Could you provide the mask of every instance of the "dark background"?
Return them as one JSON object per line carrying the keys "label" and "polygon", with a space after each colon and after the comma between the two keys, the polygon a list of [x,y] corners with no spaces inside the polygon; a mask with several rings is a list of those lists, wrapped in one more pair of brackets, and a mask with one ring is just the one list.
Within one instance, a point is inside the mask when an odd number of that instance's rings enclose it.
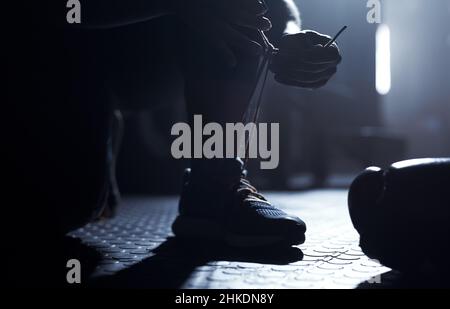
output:
{"label": "dark background", "polygon": [[[251,179],[263,189],[297,189],[328,186],[346,186],[358,171],[369,165],[385,166],[394,161],[410,158],[448,156],[450,152],[450,90],[448,86],[450,74],[450,0],[388,0],[382,1],[382,22],[390,27],[392,86],[388,95],[380,95],[375,88],[376,54],[376,32],[379,25],[368,23],[366,1],[358,0],[331,1],[327,0],[305,0],[296,2],[301,10],[303,29],[313,29],[333,36],[344,24],[350,27],[338,40],[344,59],[337,74],[325,88],[314,92],[277,85],[271,80],[266,88],[262,122],[281,122],[280,167],[273,171],[259,171],[257,162],[251,162],[249,169]],[[153,193],[157,194],[177,192],[183,168],[187,166],[189,162],[172,160],[170,153],[171,140],[170,129],[175,122],[183,119],[184,113],[182,98],[174,96],[172,104],[160,104],[151,109],[126,116],[125,136],[119,157],[118,178],[122,192],[136,194]]]}

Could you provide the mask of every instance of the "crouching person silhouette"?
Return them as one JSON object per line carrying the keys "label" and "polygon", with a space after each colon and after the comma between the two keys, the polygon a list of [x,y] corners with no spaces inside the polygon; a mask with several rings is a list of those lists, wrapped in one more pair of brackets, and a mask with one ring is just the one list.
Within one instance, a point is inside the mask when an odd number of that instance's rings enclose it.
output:
{"label": "crouching person silhouette", "polygon": [[[171,77],[181,73],[184,85],[184,95],[189,119],[192,123],[194,115],[202,115],[204,123],[214,122],[221,124],[242,122],[257,77],[258,65],[264,52],[261,33],[266,32],[270,41],[280,50],[272,62],[271,68],[276,80],[284,84],[311,89],[323,87],[335,73],[341,58],[337,44],[326,45],[331,38],[313,31],[301,31],[299,13],[292,0],[269,0],[265,2],[258,0],[171,0],[167,1],[137,1],[142,4],[135,10],[134,3],[120,4],[105,10],[99,10],[95,0],[84,6],[87,26],[118,29],[119,37],[115,34],[110,37],[106,54],[109,59],[105,66],[111,89],[120,101],[147,104],[163,90],[170,91]],[[301,219],[287,214],[273,205],[252,186],[246,178],[242,160],[237,157],[233,159],[193,159],[190,168],[185,174],[179,208],[179,215],[173,225],[173,230],[178,238],[221,240],[233,246],[291,245],[304,243],[305,224]],[[125,41],[117,43],[117,36]]]}
{"label": "crouching person silhouette", "polygon": [[[119,1],[95,0],[83,2],[81,24],[67,24],[64,19],[65,6],[42,5],[37,8],[46,12],[34,24],[33,35],[42,50],[22,59],[31,62],[23,68],[26,79],[21,85],[28,84],[33,101],[23,92],[17,92],[17,99],[28,106],[28,113],[19,117],[16,127],[29,135],[22,123],[40,133],[38,138],[32,137],[28,146],[35,150],[30,157],[26,149],[18,148],[17,169],[26,174],[21,183],[22,188],[42,204],[45,209],[32,207],[32,203],[23,203],[33,219],[28,222],[28,231],[40,229],[50,248],[56,250],[59,239],[69,231],[82,225],[99,216],[114,198],[107,198],[116,191],[112,185],[111,152],[114,111],[119,101],[123,105],[151,105],[155,98],[171,91],[175,76],[181,75],[184,85],[184,96],[190,121],[194,115],[202,115],[205,122],[234,123],[242,121],[256,79],[258,64],[263,53],[261,31],[266,32],[269,39],[280,50],[271,67],[277,81],[293,86],[314,89],[324,86],[335,73],[341,59],[337,44],[325,46],[330,37],[311,31],[301,31],[299,13],[292,0],[209,0]],[[305,223],[299,218],[287,214],[270,203],[246,179],[242,161],[238,157],[231,159],[192,160],[191,169],[186,173],[180,203],[180,213],[172,228],[179,238],[220,240],[236,246],[275,245],[294,245],[304,242]],[[20,217],[20,209],[14,209],[12,217]],[[22,251],[16,246],[18,258]]]}

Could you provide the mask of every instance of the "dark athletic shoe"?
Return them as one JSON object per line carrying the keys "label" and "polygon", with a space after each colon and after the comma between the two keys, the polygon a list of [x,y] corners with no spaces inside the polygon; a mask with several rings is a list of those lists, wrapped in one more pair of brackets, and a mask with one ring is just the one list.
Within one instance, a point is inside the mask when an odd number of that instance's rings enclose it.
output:
{"label": "dark athletic shoe", "polygon": [[222,241],[229,245],[237,247],[249,247],[283,245],[288,246],[302,244],[305,239],[306,224],[300,219],[287,214],[269,203],[245,178],[242,161],[238,160],[224,160],[220,169],[207,169],[196,173],[199,169],[187,170],[185,176],[179,208],[179,215],[173,224],[172,228],[175,235],[180,238]]}

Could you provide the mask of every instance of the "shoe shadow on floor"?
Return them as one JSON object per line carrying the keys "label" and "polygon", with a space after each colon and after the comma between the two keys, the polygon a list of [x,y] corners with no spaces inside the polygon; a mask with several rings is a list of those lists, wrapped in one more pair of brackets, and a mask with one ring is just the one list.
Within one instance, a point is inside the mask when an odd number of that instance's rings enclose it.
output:
{"label": "shoe shadow on floor", "polygon": [[214,261],[223,261],[286,265],[303,259],[303,253],[299,248],[293,247],[266,247],[239,249],[234,248],[215,242],[202,242],[198,241],[194,242],[182,240],[175,238],[170,238],[153,251],[154,255],[111,276],[103,277],[92,280],[91,286],[96,287],[146,288],[180,288],[193,273],[198,271],[197,268],[201,266],[205,266]]}

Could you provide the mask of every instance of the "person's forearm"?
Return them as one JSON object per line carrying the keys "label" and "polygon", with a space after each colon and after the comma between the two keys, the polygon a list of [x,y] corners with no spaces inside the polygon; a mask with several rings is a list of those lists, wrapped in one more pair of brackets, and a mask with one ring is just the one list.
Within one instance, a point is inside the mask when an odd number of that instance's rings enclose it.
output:
{"label": "person's forearm", "polygon": [[91,0],[82,2],[82,22],[81,26],[96,28],[108,28],[121,26],[149,20],[173,13],[173,9],[177,0]]}

